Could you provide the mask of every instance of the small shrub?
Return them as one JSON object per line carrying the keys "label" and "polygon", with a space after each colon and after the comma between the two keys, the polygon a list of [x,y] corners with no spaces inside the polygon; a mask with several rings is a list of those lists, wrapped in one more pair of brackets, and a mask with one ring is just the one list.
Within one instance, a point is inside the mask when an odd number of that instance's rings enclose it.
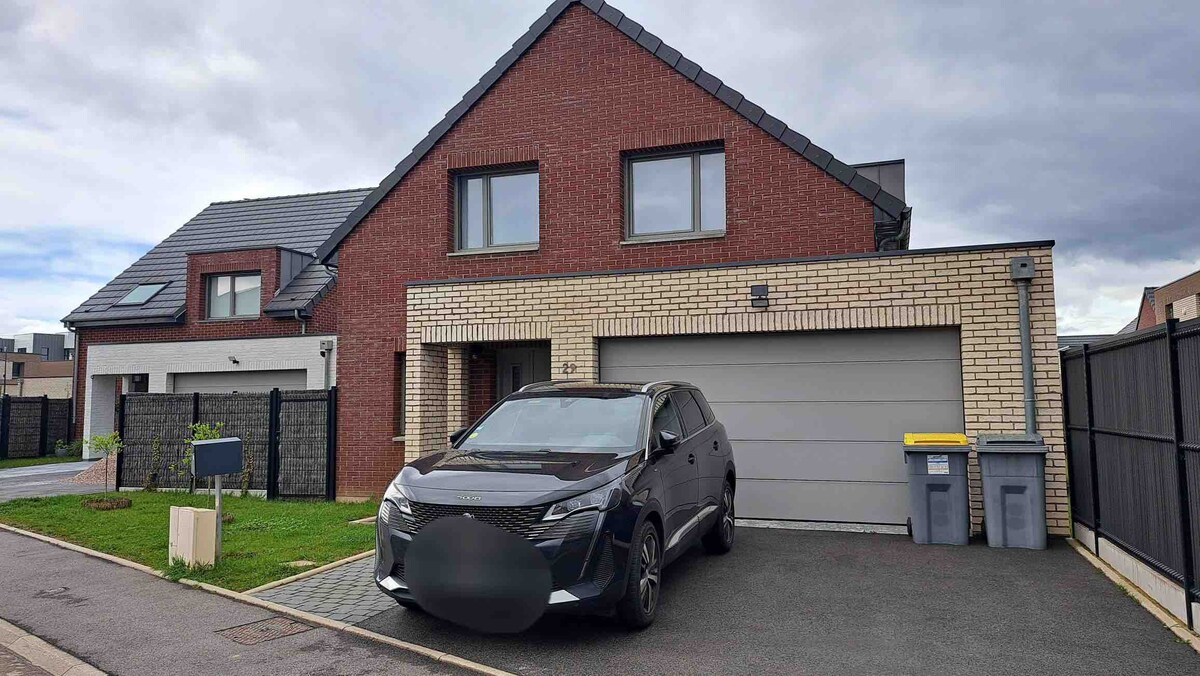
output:
{"label": "small shrub", "polygon": [[144,483],[143,490],[149,492],[155,492],[158,488],[159,468],[161,467],[163,459],[163,446],[161,437],[157,435],[151,438],[151,469],[148,474]]}
{"label": "small shrub", "polygon": [[56,457],[82,457],[83,440],[77,440],[69,442],[60,439],[55,442],[54,452]]}

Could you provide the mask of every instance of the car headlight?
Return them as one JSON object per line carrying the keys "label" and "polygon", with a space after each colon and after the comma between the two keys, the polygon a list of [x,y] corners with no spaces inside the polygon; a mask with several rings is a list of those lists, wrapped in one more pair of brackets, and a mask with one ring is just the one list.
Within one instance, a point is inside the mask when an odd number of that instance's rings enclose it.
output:
{"label": "car headlight", "polygon": [[589,510],[605,511],[614,507],[620,502],[621,493],[620,480],[614,482],[585,494],[573,497],[554,504],[550,507],[543,519],[548,521],[561,519],[574,513]]}
{"label": "car headlight", "polygon": [[397,483],[392,482],[385,493],[385,500],[389,500],[396,504],[402,513],[408,515],[412,515],[412,510],[410,501],[404,494]]}

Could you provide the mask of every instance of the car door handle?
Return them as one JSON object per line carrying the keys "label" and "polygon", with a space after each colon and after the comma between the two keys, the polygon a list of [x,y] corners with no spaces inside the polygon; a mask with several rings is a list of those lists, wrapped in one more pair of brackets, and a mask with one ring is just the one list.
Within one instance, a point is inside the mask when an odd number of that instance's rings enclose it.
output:
{"label": "car door handle", "polygon": [[717,441],[713,441],[712,447],[714,451],[719,451],[719,442]]}
{"label": "car door handle", "polygon": [[689,464],[694,464],[696,460],[695,455],[693,454],[689,454],[688,456],[688,460]]}

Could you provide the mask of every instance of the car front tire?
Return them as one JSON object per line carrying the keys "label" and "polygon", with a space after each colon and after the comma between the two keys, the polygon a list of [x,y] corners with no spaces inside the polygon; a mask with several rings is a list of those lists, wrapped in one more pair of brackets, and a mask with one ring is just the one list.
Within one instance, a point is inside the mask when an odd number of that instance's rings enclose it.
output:
{"label": "car front tire", "polygon": [[702,538],[702,543],[706,551],[711,554],[724,554],[731,550],[734,542],[735,532],[734,493],[731,485],[726,481],[723,487],[721,502],[718,511],[718,520]]}
{"label": "car front tire", "polygon": [[655,618],[659,599],[663,555],[661,538],[655,525],[649,521],[644,521],[638,531],[634,543],[630,550],[625,594],[616,606],[618,618],[629,629],[642,629],[652,624]]}

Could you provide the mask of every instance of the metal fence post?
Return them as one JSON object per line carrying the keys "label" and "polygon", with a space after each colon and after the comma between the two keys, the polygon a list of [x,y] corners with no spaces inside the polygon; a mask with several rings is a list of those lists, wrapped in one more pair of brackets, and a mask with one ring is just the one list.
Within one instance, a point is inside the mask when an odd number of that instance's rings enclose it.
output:
{"label": "metal fence post", "polygon": [[279,474],[279,455],[281,400],[280,391],[277,387],[269,392],[268,407],[268,437],[266,491],[267,499],[277,499],[279,494],[278,486]]}
{"label": "metal fence post", "polygon": [[41,397],[40,412],[39,455],[43,457],[48,455],[49,438],[49,400],[48,396],[44,395]]}
{"label": "metal fence post", "polygon": [[9,450],[10,424],[10,418],[11,400],[8,394],[0,395],[0,459],[7,459]]}
{"label": "metal fence post", "polygon": [[1195,574],[1192,545],[1192,533],[1186,452],[1182,445],[1184,434],[1181,383],[1179,370],[1176,334],[1177,319],[1167,319],[1165,333],[1169,370],[1169,380],[1171,393],[1172,435],[1176,458],[1176,468],[1180,517],[1180,530],[1183,558],[1183,574],[1187,624],[1189,628],[1195,628],[1192,605],[1194,600]]}
{"label": "metal fence post", "polygon": [[[119,438],[123,444],[125,439],[126,423],[127,393],[122,393],[119,398],[118,419],[118,423],[117,430]],[[115,486],[119,492],[122,481],[125,452],[123,451],[117,454],[116,463],[116,467]]]}
{"label": "metal fence post", "polygon": [[336,458],[337,436],[337,386],[331,386],[327,391],[326,414],[326,500],[334,500],[336,496]]}
{"label": "metal fence post", "polygon": [[1086,407],[1088,450],[1091,478],[1091,491],[1093,523],[1093,539],[1094,553],[1099,555],[1099,541],[1102,533],[1101,524],[1098,466],[1095,439],[1094,422],[1093,392],[1091,366],[1091,353],[1088,345],[1084,343],[1083,348],[1084,374],[1084,387]]}

